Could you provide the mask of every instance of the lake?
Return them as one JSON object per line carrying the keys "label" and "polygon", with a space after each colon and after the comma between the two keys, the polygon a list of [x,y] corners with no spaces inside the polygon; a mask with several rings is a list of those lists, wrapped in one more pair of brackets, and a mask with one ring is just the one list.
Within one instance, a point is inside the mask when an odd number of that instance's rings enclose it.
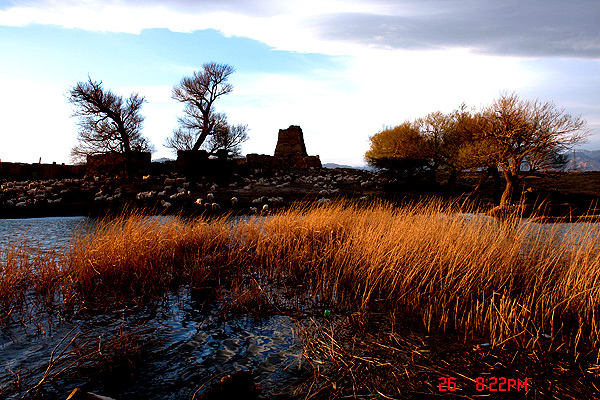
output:
{"label": "lake", "polygon": [[[242,370],[251,370],[255,381],[264,397],[273,397],[302,375],[301,361],[302,347],[294,332],[295,322],[290,316],[278,315],[255,317],[224,312],[217,306],[196,305],[188,291],[182,289],[160,304],[121,310],[111,314],[82,318],[53,315],[42,321],[26,320],[0,328],[0,389],[19,377],[24,389],[37,383],[48,366],[53,349],[57,348],[55,356],[65,349],[63,356],[66,362],[76,359],[74,353],[106,346],[105,354],[118,350],[118,354],[106,355],[117,358],[112,363],[126,379],[129,373],[131,378],[120,382],[117,388],[114,383],[114,371],[98,372],[98,360],[92,360],[86,364],[77,366],[78,374],[45,385],[44,398],[63,399],[76,387],[121,399],[191,399],[196,391],[214,379]],[[72,234],[87,231],[96,221],[83,217],[40,218],[0,220],[0,249],[25,239],[31,247],[46,250],[66,248]],[[95,382],[87,382],[85,371],[89,371],[95,378]],[[22,392],[10,394],[9,399],[21,398]],[[133,368],[131,358],[140,357]],[[0,390],[0,397],[5,398]]]}

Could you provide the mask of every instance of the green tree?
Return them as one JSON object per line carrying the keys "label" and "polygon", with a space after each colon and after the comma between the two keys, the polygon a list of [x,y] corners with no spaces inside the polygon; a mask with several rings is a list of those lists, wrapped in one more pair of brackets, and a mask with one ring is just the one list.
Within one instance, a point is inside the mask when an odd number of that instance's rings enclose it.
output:
{"label": "green tree", "polygon": [[459,171],[464,169],[458,157],[459,150],[464,132],[467,127],[458,117],[459,113],[445,114],[441,112],[433,112],[423,118],[418,119],[413,122],[406,122],[402,125],[384,130],[371,137],[371,146],[365,157],[368,163],[374,166],[398,170],[400,165],[405,172],[422,170],[428,172],[430,179],[436,183],[438,170],[444,170],[449,172],[449,184],[452,185]]}
{"label": "green tree", "polygon": [[452,116],[438,111],[430,114],[423,118],[417,120],[416,123],[419,128],[420,133],[424,143],[424,158],[428,160],[428,168],[431,172],[430,176],[432,181],[436,182],[438,169],[449,169],[452,149],[450,145],[453,139],[452,135],[453,131],[453,121]]}
{"label": "green tree", "polygon": [[479,193],[490,176],[494,177],[494,200],[497,204],[500,199],[500,178],[497,166],[497,162],[489,156],[495,152],[490,150],[494,145],[491,140],[483,138],[482,133],[487,122],[486,116],[481,112],[474,109],[468,109],[464,103],[451,114],[451,123],[446,138],[443,151],[445,155],[447,167],[450,172],[449,181],[454,181],[460,173],[466,170],[479,171],[481,178],[469,197],[473,198]]}

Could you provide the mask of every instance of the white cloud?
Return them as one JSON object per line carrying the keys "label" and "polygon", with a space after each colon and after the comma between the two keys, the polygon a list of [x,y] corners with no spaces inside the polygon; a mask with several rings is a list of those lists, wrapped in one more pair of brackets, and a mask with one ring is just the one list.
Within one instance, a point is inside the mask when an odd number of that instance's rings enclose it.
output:
{"label": "white cloud", "polygon": [[176,32],[188,32],[210,28],[219,30],[227,35],[237,35],[256,39],[281,50],[315,52],[330,54],[351,54],[354,48],[372,46],[395,49],[431,49],[464,48],[489,54],[518,55],[572,56],[597,59],[600,55],[600,46],[597,40],[600,30],[597,20],[599,9],[592,0],[575,0],[565,2],[560,0],[506,1],[465,0],[385,1],[302,0],[281,2],[260,0],[250,1],[211,1],[193,2],[177,0],[167,3],[160,1],[68,1],[39,0],[27,2],[0,10],[0,25],[19,26],[34,23],[102,31],[137,33],[146,28],[167,28]]}

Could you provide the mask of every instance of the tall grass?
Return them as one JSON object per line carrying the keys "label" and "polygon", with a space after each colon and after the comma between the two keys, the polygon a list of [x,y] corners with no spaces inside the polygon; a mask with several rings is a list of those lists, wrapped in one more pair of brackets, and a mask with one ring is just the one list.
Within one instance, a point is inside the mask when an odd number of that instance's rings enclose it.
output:
{"label": "tall grass", "polygon": [[538,225],[521,223],[516,218],[501,221],[478,215],[457,213],[439,201],[399,208],[380,203],[360,207],[350,203],[295,208],[262,218],[199,220],[152,218],[133,215],[99,223],[92,233],[74,238],[69,249],[62,255],[53,254],[35,258],[18,251],[18,246],[6,251],[0,271],[0,310],[6,320],[16,306],[32,296],[44,307],[64,306],[89,309],[108,307],[116,301],[149,301],[182,286],[193,288],[213,287],[220,298],[245,309],[280,310],[284,307],[302,308],[322,304],[341,310],[383,307],[391,311],[420,315],[428,330],[455,330],[488,335],[492,344],[517,343],[524,346],[535,346],[542,334],[551,336],[557,345],[566,343],[576,350],[582,338],[596,349],[600,343],[600,239],[592,230],[579,234],[540,230]]}

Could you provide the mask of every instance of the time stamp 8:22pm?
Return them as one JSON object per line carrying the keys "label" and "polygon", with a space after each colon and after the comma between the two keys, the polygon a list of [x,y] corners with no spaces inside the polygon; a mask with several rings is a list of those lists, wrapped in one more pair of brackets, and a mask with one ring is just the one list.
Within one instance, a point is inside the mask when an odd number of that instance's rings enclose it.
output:
{"label": "time stamp 8:22pm", "polygon": [[[490,392],[527,391],[527,377],[523,380],[504,377],[492,377],[477,377],[475,381],[475,389],[481,392],[485,391]],[[439,377],[438,390],[441,392],[449,392],[456,391],[457,387],[456,382],[456,378],[452,377]]]}

